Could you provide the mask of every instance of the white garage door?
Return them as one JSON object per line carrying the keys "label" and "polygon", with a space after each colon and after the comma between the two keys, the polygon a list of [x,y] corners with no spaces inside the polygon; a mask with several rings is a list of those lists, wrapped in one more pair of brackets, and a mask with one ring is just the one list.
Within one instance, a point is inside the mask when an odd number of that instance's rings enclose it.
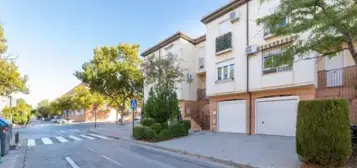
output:
{"label": "white garage door", "polygon": [[290,96],[288,97],[271,98],[261,99],[257,99],[256,104],[256,133],[259,134],[279,135],[286,136],[295,136],[296,126],[297,109],[298,103],[298,97],[294,96]]}
{"label": "white garage door", "polygon": [[218,131],[223,132],[245,133],[246,133],[246,101],[244,100],[238,100],[236,101],[229,101],[219,102],[218,105],[218,120],[217,118],[218,124]]}

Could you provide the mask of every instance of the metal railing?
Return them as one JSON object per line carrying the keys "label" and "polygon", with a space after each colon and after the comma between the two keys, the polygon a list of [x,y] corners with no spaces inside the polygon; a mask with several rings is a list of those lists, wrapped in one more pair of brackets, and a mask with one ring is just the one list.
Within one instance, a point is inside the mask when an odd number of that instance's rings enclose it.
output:
{"label": "metal railing", "polygon": [[197,89],[197,99],[198,101],[202,100],[206,100],[207,99],[206,90],[207,89]]}
{"label": "metal railing", "polygon": [[355,87],[357,84],[357,66],[350,66],[348,67],[336,69],[319,71],[318,74],[318,89],[330,88],[343,87]]}

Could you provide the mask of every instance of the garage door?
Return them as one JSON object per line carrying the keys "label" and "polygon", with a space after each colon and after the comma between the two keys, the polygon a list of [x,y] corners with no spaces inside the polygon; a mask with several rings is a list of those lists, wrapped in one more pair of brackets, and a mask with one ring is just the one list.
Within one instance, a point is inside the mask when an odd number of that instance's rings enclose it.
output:
{"label": "garage door", "polygon": [[238,100],[236,101],[229,101],[219,102],[218,105],[218,120],[217,118],[218,124],[218,131],[223,132],[245,133],[246,133],[246,101],[244,100]]}
{"label": "garage door", "polygon": [[270,98],[262,99],[257,99],[256,104],[256,130],[257,134],[281,135],[284,136],[295,136],[296,126],[297,109],[298,103],[298,97],[293,96],[289,97]]}

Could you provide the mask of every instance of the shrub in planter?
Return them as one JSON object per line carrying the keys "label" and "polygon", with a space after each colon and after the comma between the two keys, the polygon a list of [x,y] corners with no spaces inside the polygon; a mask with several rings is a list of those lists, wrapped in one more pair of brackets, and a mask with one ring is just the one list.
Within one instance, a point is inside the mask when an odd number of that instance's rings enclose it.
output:
{"label": "shrub in planter", "polygon": [[324,166],[330,166],[335,167],[345,165],[351,153],[351,142],[350,125],[348,103],[346,100],[337,99],[339,100],[324,100],[300,101],[298,107],[296,134],[296,149],[298,154],[302,161],[312,164],[316,164]]}
{"label": "shrub in planter", "polygon": [[150,127],[148,126],[150,126],[155,123],[156,123],[154,119],[150,118],[144,118],[141,123],[142,125]]}
{"label": "shrub in planter", "polygon": [[156,132],[152,129],[150,127],[144,126],[135,126],[133,132],[133,137],[137,140],[151,140],[156,138],[157,136]]}
{"label": "shrub in planter", "polygon": [[168,123],[166,122],[165,122],[161,123],[162,130],[163,129],[168,129]]}
{"label": "shrub in planter", "polygon": [[162,128],[160,123],[155,123],[151,125],[150,128],[152,129],[158,134],[161,132]]}
{"label": "shrub in planter", "polygon": [[161,141],[168,140],[173,138],[173,136],[172,132],[168,129],[163,129],[160,133],[157,138],[158,141]]}
{"label": "shrub in planter", "polygon": [[183,123],[185,127],[186,130],[188,131],[191,127],[191,121],[189,120],[183,120],[179,122],[182,123]]}
{"label": "shrub in planter", "polygon": [[177,123],[179,124],[170,125],[169,127],[169,131],[172,133],[173,137],[177,137],[186,136],[188,135],[188,133],[186,129],[184,124],[182,123]]}

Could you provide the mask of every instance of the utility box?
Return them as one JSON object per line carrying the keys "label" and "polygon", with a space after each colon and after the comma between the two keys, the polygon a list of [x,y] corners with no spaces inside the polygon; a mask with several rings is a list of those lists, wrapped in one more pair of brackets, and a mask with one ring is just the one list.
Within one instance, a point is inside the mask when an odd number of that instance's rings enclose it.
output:
{"label": "utility box", "polygon": [[9,152],[10,148],[10,141],[11,137],[9,132],[4,132],[6,133],[1,133],[0,137],[1,141],[1,156],[3,156],[7,154]]}

